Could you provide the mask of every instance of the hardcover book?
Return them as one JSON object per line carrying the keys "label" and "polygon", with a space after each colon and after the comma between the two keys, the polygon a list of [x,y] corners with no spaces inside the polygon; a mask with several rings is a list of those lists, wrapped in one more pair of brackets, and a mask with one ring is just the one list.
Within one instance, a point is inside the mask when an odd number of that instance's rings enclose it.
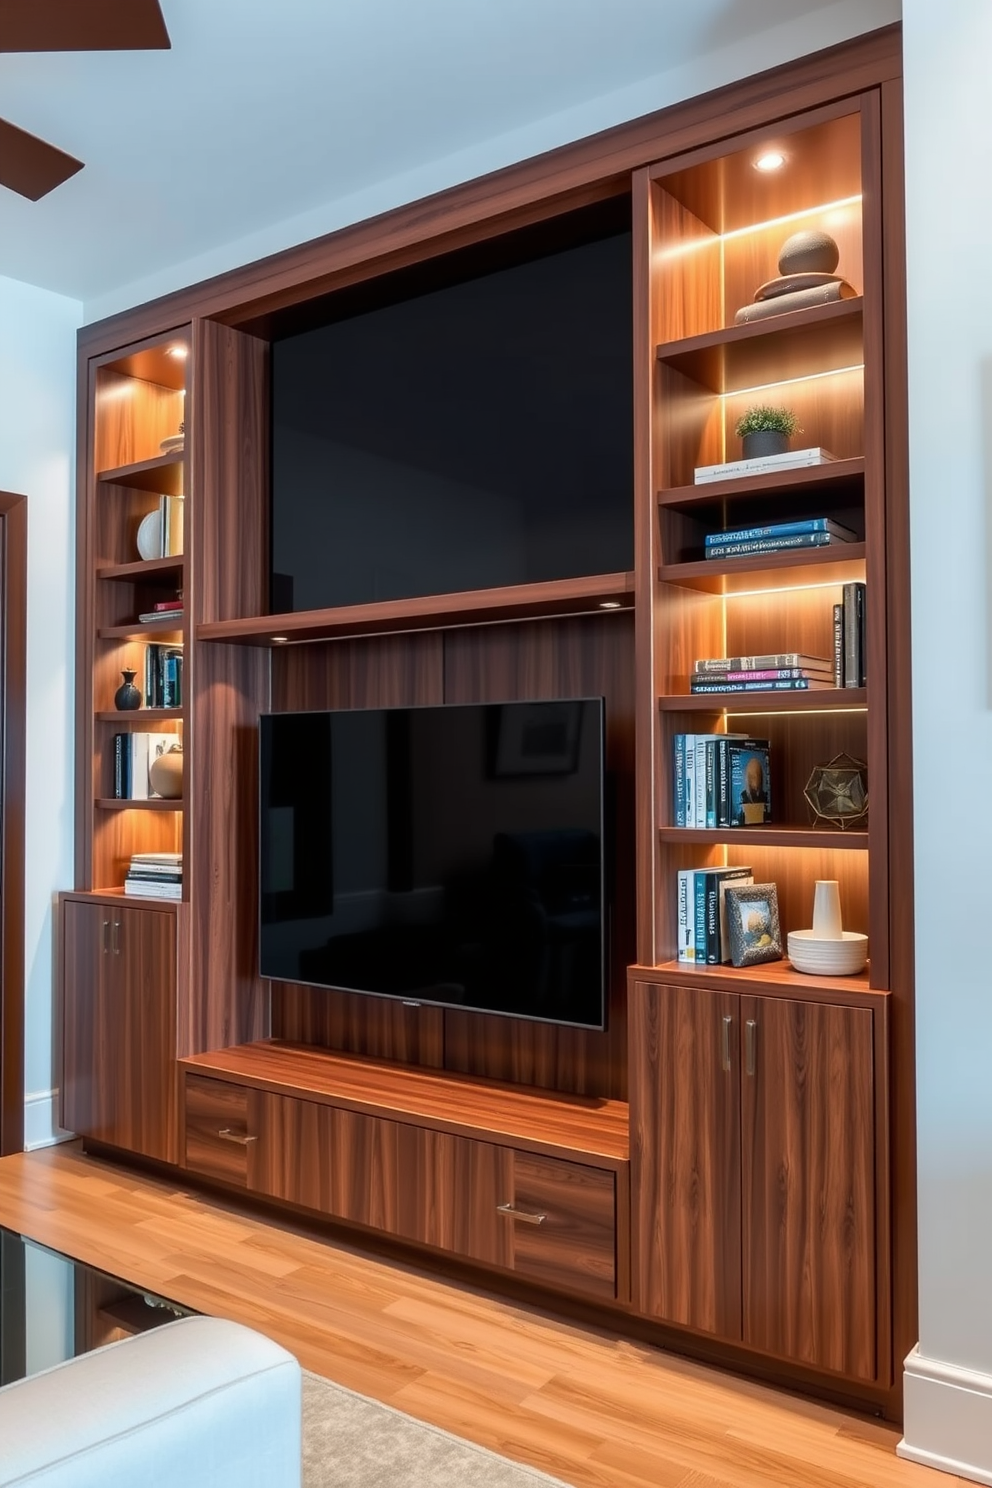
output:
{"label": "hardcover book", "polygon": [[735,741],[727,744],[727,771],[729,790],[730,826],[751,827],[769,823],[772,819],[771,784],[768,740]]}
{"label": "hardcover book", "polygon": [[705,547],[722,547],[732,543],[762,540],[772,538],[811,535],[819,533],[826,533],[840,541],[852,542],[857,541],[856,533],[827,517],[821,517],[732,530],[705,535]]}
{"label": "hardcover book", "polygon": [[697,485],[726,479],[763,474],[818,465],[835,461],[836,456],[820,446],[803,450],[787,451],[781,454],[694,468],[694,481]]}
{"label": "hardcover book", "polygon": [[831,664],[829,659],[801,653],[771,653],[760,655],[697,659],[694,664],[695,674],[716,672],[723,674],[735,671],[760,670],[779,668],[807,668],[812,670],[829,672]]}

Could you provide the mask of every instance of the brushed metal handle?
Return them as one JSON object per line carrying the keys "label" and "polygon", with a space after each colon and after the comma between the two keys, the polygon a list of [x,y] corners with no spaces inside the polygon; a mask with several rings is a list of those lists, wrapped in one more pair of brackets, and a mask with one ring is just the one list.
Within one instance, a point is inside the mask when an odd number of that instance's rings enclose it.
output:
{"label": "brushed metal handle", "polygon": [[721,1040],[721,1059],[723,1071],[729,1073],[731,1069],[730,1036],[733,1018],[729,1015],[725,1015],[722,1019]]}
{"label": "brushed metal handle", "polygon": [[226,1128],[217,1130],[217,1136],[224,1140],[240,1145],[245,1146],[257,1140],[257,1136],[253,1135],[236,1133],[231,1128]]}
{"label": "brushed metal handle", "polygon": [[105,956],[108,952],[109,948],[109,942],[110,922],[107,918],[102,921],[102,949]]}
{"label": "brushed metal handle", "polygon": [[497,1212],[506,1217],[519,1220],[528,1224],[539,1225],[545,1222],[547,1215],[543,1213],[532,1213],[518,1209],[511,1203],[497,1205]]}
{"label": "brushed metal handle", "polygon": [[757,1024],[755,1020],[750,1019],[745,1022],[745,1067],[747,1076],[754,1076],[756,1067],[756,1040]]}
{"label": "brushed metal handle", "polygon": [[113,920],[111,928],[111,948],[112,952],[115,956],[120,954],[120,940],[121,922],[118,920]]}

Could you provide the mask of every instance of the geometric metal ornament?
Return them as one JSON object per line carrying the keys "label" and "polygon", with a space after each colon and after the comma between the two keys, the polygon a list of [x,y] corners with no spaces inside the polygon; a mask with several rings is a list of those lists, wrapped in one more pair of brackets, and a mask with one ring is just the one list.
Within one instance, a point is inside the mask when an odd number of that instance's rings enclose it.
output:
{"label": "geometric metal ornament", "polygon": [[804,790],[804,796],[811,810],[814,825],[822,821],[843,829],[865,826],[868,815],[868,779],[867,764],[841,752],[825,765],[815,766]]}

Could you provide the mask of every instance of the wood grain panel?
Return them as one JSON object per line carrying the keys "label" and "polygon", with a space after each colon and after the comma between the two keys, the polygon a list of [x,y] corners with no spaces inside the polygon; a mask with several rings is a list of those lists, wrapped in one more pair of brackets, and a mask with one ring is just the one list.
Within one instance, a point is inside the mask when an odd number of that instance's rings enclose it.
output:
{"label": "wood grain panel", "polygon": [[844,928],[866,934],[869,930],[868,874],[869,868],[869,853],[834,850],[826,844],[821,849],[801,847],[782,849],[738,846],[730,839],[726,851],[728,863],[734,865],[746,863],[752,867],[756,882],[773,882],[777,885],[781,930],[786,951],[788,930],[811,928],[814,885],[818,879],[836,879],[839,884]]}
{"label": "wood grain panel", "polygon": [[[436,703],[443,701],[443,640],[436,633],[374,638],[276,650],[272,653],[272,709],[278,711],[403,706]],[[411,1064],[440,1066],[443,1062],[443,1013],[440,1009],[407,1007],[397,1000],[277,983],[272,984],[272,1031],[276,1037],[382,1059],[395,1059]]]}
{"label": "wood grain panel", "polygon": [[452,1011],[445,1014],[445,1067],[491,1078],[622,1099],[626,1090],[626,1004],[625,971],[635,950],[634,907],[634,694],[632,621],[625,614],[603,623],[596,619],[559,620],[450,633],[445,638],[445,703],[462,703],[544,698],[604,696],[606,700],[606,767],[614,821],[612,906],[613,927],[609,966],[608,1030],[604,1033]]}
{"label": "wood grain panel", "polygon": [[650,323],[654,345],[715,331],[724,324],[721,288],[722,244],[716,233],[666,190],[654,184],[652,188],[654,294]]}
{"label": "wood grain panel", "polygon": [[102,367],[98,372],[95,411],[95,470],[103,471],[158,457],[160,453],[160,442],[178,434],[184,417],[184,393],[180,391],[124,374],[109,367]]}
{"label": "wood grain panel", "polygon": [[246,1187],[248,1182],[248,1153],[252,1140],[257,1141],[257,1132],[248,1126],[248,1091],[243,1087],[186,1073],[185,1079],[185,1167],[203,1176]]}
{"label": "wood grain panel", "polygon": [[[859,295],[863,292],[864,282],[860,202],[828,211],[814,210],[784,223],[762,226],[728,240],[724,244],[724,325],[732,325],[739,309],[753,302],[755,290],[779,275],[778,259],[782,248],[788,238],[800,231],[827,231],[837,244],[840,256],[835,273],[850,284]],[[855,138],[848,147],[847,169],[860,164],[855,114]],[[851,178],[849,182],[856,187],[848,196],[860,192],[861,180]]]}
{"label": "wood grain panel", "polygon": [[170,912],[67,900],[63,910],[64,1063],[62,1119],[67,1128],[142,1156],[173,1162],[177,1160],[175,976],[176,958],[176,916]]}
{"label": "wood grain panel", "polygon": [[[742,1117],[744,1341],[755,1347],[865,1381],[876,1375],[874,1135],[872,1016],[868,1010],[744,997],[741,1004],[744,1045]],[[748,1073],[748,1024],[754,1024],[754,1074]]]}
{"label": "wood grain panel", "polygon": [[624,1102],[470,1079],[461,1075],[407,1067],[270,1040],[188,1057],[181,1062],[186,1070],[320,1103],[464,1136],[504,1143],[525,1150],[612,1169],[625,1166],[628,1154],[628,1110]]}
{"label": "wood grain panel", "polygon": [[[562,1289],[613,1299],[617,1292],[615,1176],[609,1172],[516,1152],[513,1159],[513,1207],[516,1217],[503,1210],[497,1221],[511,1232],[512,1266],[518,1274]],[[539,1215],[545,1216],[540,1223],[529,1222]]]}
{"label": "wood grain panel", "polygon": [[631,986],[631,1156],[634,1307],[641,1313],[730,1339],[741,1339],[740,1048],[739,998],[704,987],[666,986],[635,982]]}

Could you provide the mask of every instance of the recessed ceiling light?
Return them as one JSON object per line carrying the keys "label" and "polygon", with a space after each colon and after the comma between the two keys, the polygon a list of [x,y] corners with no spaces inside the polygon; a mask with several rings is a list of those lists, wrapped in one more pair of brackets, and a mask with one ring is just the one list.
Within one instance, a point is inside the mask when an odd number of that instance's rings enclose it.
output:
{"label": "recessed ceiling light", "polygon": [[271,641],[276,644],[283,644],[288,642],[288,637],[283,635],[276,635],[271,637]]}
{"label": "recessed ceiling light", "polygon": [[183,344],[177,344],[168,348],[167,354],[175,359],[185,360],[188,355],[188,347]]}
{"label": "recessed ceiling light", "polygon": [[783,167],[786,162],[786,157],[782,152],[775,150],[770,150],[759,156],[754,163],[755,169],[764,172],[773,172]]}
{"label": "recessed ceiling light", "polygon": [[600,603],[600,608],[610,610],[622,608],[620,601],[605,601]]}

